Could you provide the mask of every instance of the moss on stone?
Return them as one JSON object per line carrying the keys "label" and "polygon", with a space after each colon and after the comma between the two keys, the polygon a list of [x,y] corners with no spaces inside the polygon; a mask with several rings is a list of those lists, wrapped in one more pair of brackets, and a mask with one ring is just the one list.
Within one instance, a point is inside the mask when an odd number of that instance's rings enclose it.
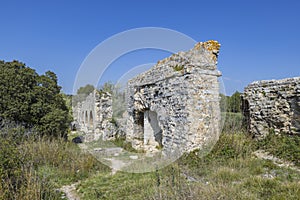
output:
{"label": "moss on stone", "polygon": [[184,69],[184,66],[176,65],[173,67],[174,71],[180,71]]}
{"label": "moss on stone", "polygon": [[206,49],[210,51],[218,51],[220,50],[220,46],[221,46],[218,41],[212,40],[210,40],[206,42],[201,43],[203,42],[198,43],[195,45],[195,49],[199,50],[201,47]]}

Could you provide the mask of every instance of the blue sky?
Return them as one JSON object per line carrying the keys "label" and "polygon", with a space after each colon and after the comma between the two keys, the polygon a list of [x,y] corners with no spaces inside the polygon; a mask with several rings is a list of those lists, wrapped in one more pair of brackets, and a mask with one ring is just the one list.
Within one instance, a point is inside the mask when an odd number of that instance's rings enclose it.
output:
{"label": "blue sky", "polygon": [[[101,42],[117,33],[133,28],[148,27],[162,27],[172,29],[183,33],[191,37],[196,41],[217,40],[221,43],[218,68],[223,73],[223,79],[227,94],[231,94],[236,90],[242,91],[245,86],[255,80],[270,79],[277,79],[289,77],[300,76],[300,1],[284,0],[280,1],[272,0],[244,0],[232,1],[228,0],[200,1],[180,1],[146,0],[68,1],[11,1],[0,1],[0,60],[10,61],[16,59],[35,69],[39,74],[52,69],[57,75],[64,92],[68,93],[72,92],[75,77],[78,70],[85,57]],[[134,66],[145,63],[154,62],[167,56],[166,52],[148,50],[148,51],[133,53],[114,62],[115,70],[107,71],[107,79],[117,80],[119,75],[118,70],[125,66]]]}

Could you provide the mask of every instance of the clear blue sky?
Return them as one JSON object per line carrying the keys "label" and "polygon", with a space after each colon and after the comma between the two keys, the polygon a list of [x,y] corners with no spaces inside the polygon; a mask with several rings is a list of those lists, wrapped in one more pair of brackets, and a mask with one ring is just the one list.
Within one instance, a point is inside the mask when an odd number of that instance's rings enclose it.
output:
{"label": "clear blue sky", "polygon": [[[277,79],[289,77],[300,76],[300,1],[296,0],[292,1],[288,0],[277,1],[273,0],[244,0],[232,1],[228,0],[200,1],[154,0],[148,1],[144,0],[68,1],[59,0],[43,1],[0,1],[0,60],[10,61],[16,59],[37,70],[38,73],[43,73],[48,70],[52,70],[58,75],[59,83],[63,88],[64,92],[71,93],[76,73],[84,59],[93,48],[104,40],[115,34],[129,29],[143,27],[161,27],[173,29],[188,35],[197,41],[218,40],[222,45],[219,57],[218,69],[223,73],[223,78],[227,94],[231,94],[236,90],[243,91],[244,87],[252,81],[264,79]],[[152,52],[147,54],[132,56],[115,63],[121,67],[126,64],[131,65],[130,60],[136,59],[134,65],[146,62],[154,62],[164,57],[166,53]],[[115,80],[116,72],[108,72],[108,76]]]}

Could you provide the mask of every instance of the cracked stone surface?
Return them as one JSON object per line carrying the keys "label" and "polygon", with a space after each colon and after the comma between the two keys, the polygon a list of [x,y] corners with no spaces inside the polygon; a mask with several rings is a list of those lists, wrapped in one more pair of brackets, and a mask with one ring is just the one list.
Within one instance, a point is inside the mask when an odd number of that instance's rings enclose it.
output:
{"label": "cracked stone surface", "polygon": [[296,77],[294,78],[290,78],[279,80],[257,81],[252,83],[245,88],[243,96],[243,112],[250,131],[255,137],[262,138],[269,134],[270,131],[274,131],[276,134],[285,133],[285,134],[300,135],[300,77]]}

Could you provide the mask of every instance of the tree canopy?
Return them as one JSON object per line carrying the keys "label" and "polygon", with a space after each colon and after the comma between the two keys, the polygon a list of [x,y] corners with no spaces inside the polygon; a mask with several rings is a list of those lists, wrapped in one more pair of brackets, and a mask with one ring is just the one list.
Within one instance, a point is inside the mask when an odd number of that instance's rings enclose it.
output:
{"label": "tree canopy", "polygon": [[232,96],[225,96],[224,94],[220,94],[221,99],[220,102],[221,111],[224,112],[232,112],[237,113],[241,112],[241,92],[240,94],[237,90]]}
{"label": "tree canopy", "polygon": [[57,77],[54,72],[48,71],[43,75],[37,74],[35,70],[28,67],[23,63],[16,61],[8,62],[0,61],[0,118],[8,122],[13,122],[28,128],[32,128],[38,131],[41,135],[62,136],[66,134],[71,118],[63,96],[60,92],[61,88],[57,82]]}
{"label": "tree canopy", "polygon": [[77,94],[79,95],[83,95],[87,96],[94,91],[95,87],[92,85],[88,84],[86,86],[82,87],[81,87],[77,90]]}

